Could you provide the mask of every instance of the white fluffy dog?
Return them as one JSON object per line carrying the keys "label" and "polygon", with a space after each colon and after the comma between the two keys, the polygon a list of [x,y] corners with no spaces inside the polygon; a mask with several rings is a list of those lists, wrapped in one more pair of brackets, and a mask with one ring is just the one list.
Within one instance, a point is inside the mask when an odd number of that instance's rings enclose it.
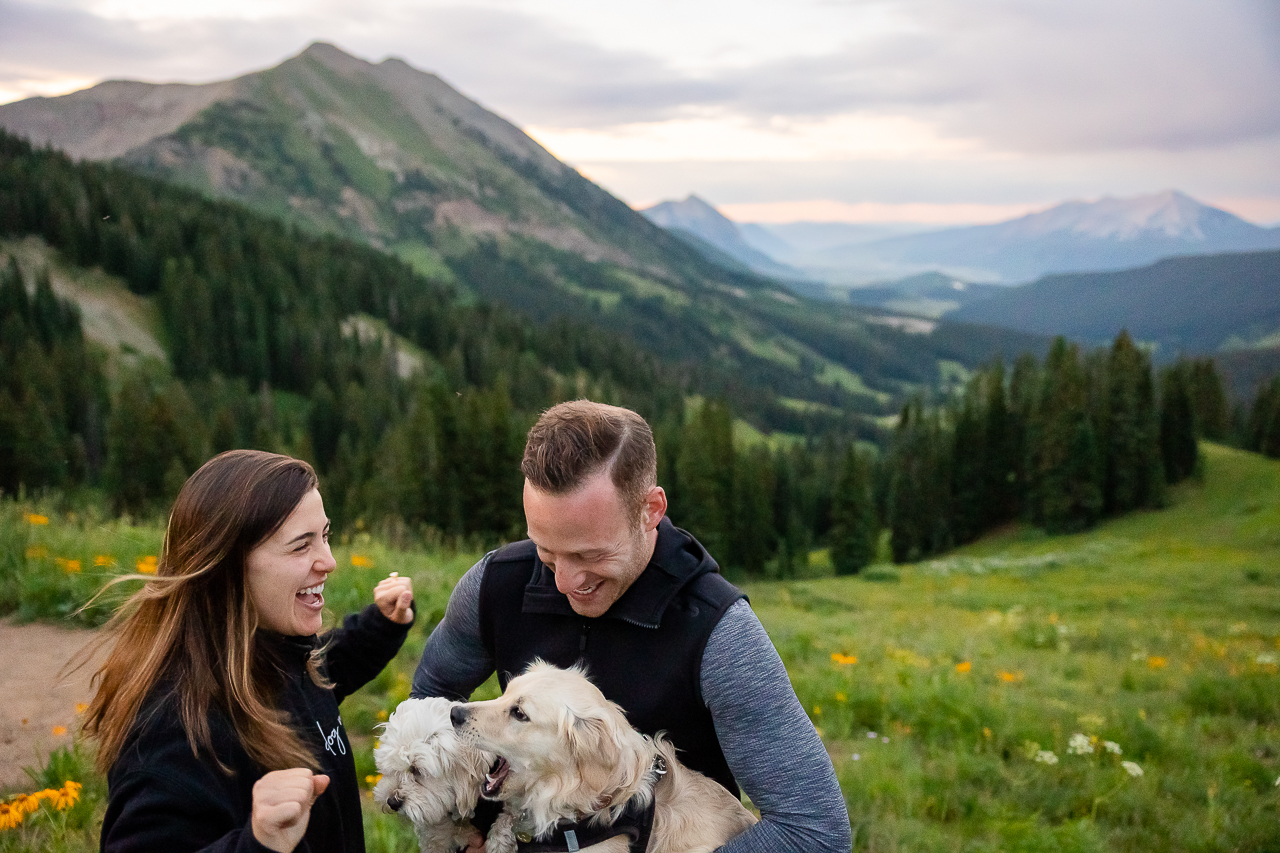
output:
{"label": "white fluffy dog", "polygon": [[480,749],[498,754],[498,765],[484,781],[483,796],[502,801],[518,836],[530,840],[567,839],[571,830],[574,834],[569,850],[581,845],[582,853],[626,853],[633,839],[641,844],[648,835],[648,853],[709,853],[756,822],[756,818],[719,783],[680,764],[673,748],[661,735],[652,739],[632,729],[620,707],[609,701],[578,669],[565,670],[536,661],[525,673],[511,680],[500,699],[454,706],[450,715],[460,735]]}
{"label": "white fluffy dog", "polygon": [[[450,718],[451,702],[441,698],[411,699],[401,702],[384,725],[375,754],[375,762],[381,777],[374,789],[374,800],[406,817],[414,826],[422,853],[451,853],[465,846],[468,838],[474,831],[470,822],[487,772],[496,758],[456,736]],[[509,818],[500,817],[490,832],[486,848],[489,853],[509,853],[516,848]]]}

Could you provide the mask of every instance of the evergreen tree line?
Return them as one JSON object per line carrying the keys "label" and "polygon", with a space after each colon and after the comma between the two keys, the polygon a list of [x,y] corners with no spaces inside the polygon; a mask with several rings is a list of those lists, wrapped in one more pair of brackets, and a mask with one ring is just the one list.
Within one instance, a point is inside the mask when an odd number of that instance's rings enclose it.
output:
{"label": "evergreen tree line", "polygon": [[[43,272],[26,270],[39,280],[30,299],[15,265],[5,279],[5,354],[9,382],[0,490],[100,488],[117,512],[151,512],[166,506],[185,477],[213,453],[234,447],[260,447],[311,459],[324,479],[328,511],[341,522],[369,521],[446,537],[505,538],[521,532],[519,459],[526,430],[541,409],[562,399],[584,396],[631,406],[660,426],[666,480],[690,527],[704,530],[725,565],[785,575],[798,571],[831,525],[831,467],[834,439],[825,450],[803,444],[785,453],[733,449],[729,406],[718,401],[686,414],[687,378],[663,369],[625,341],[554,318],[536,328],[492,304],[466,304],[446,285],[424,279],[396,259],[366,247],[298,232],[230,204],[216,203],[109,166],[82,164],[0,134],[0,234],[37,234],[78,266],[100,266],[158,305],[171,367],[126,356],[114,357],[111,383],[104,378],[105,354],[85,345],[74,304],[56,299]],[[420,347],[428,362],[424,370],[402,377],[389,344],[343,331],[343,319],[363,313]],[[707,468],[706,459],[729,460],[725,469]]]}
{"label": "evergreen tree line", "polygon": [[1280,458],[1280,376],[1273,378],[1261,387],[1246,417],[1241,413],[1237,418],[1242,446],[1246,449],[1260,453],[1270,458]]}
{"label": "evergreen tree line", "polygon": [[1029,355],[1018,358],[1008,377],[1000,361],[973,376],[963,394],[944,407],[928,411],[918,399],[905,407],[885,461],[885,519],[894,561],[913,561],[970,541],[992,528],[1021,518],[1055,533],[1084,530],[1103,518],[1165,505],[1167,486],[1194,475],[1199,465],[1197,438],[1225,439],[1230,420],[1223,386],[1211,359],[1181,360],[1155,373],[1148,356],[1122,331],[1111,347],[1083,354],[1063,338],[1056,339],[1042,365]]}
{"label": "evergreen tree line", "polygon": [[[1016,361],[1008,378],[1000,362],[974,376],[965,392],[940,410],[912,401],[883,457],[858,448],[850,434],[813,435],[784,449],[734,441],[734,411],[722,398],[685,409],[691,377],[661,366],[625,341],[563,319],[534,326],[499,307],[460,300],[449,286],[424,278],[396,259],[365,246],[306,234],[248,212],[106,166],[76,163],[0,133],[0,235],[38,234],[76,265],[104,267],[158,306],[171,365],[120,355],[112,359],[85,341],[77,308],[56,295],[46,273],[10,265],[0,271],[0,490],[99,488],[118,512],[147,512],[167,506],[182,481],[211,454],[237,446],[277,450],[312,460],[324,479],[328,510],[341,523],[362,520],[425,535],[497,541],[521,533],[519,458],[525,433],[540,410],[564,398],[587,397],[634,407],[654,424],[674,520],[697,534],[724,565],[758,576],[789,577],[804,572],[812,549],[828,545],[837,572],[853,572],[874,558],[882,527],[890,527],[894,559],[912,559],[939,552],[1010,520],[1023,517],[1054,531],[1084,528],[1101,517],[1162,504],[1165,486],[1195,472],[1197,435],[1280,455],[1280,379],[1262,390],[1248,418],[1230,412],[1212,361],[1181,362],[1154,375],[1149,359],[1123,334],[1110,349],[1087,354],[1059,339],[1042,366],[1030,355]],[[424,369],[402,376],[394,346],[343,327],[360,314],[375,319],[421,349]]]}

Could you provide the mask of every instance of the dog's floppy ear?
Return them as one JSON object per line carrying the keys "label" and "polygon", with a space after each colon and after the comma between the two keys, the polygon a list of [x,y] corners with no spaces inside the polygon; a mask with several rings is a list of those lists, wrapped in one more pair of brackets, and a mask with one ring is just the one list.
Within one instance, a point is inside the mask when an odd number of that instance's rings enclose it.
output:
{"label": "dog's floppy ear", "polygon": [[605,707],[576,712],[566,708],[565,738],[570,747],[581,790],[590,794],[592,810],[607,805],[618,794],[631,789],[642,779],[651,761],[647,754],[645,739],[628,724],[620,707],[609,702]]}
{"label": "dog's floppy ear", "polygon": [[615,723],[607,716],[593,711],[585,711],[566,706],[561,719],[561,732],[575,759],[581,755],[599,754],[602,750],[611,748],[615,750],[618,739]]}

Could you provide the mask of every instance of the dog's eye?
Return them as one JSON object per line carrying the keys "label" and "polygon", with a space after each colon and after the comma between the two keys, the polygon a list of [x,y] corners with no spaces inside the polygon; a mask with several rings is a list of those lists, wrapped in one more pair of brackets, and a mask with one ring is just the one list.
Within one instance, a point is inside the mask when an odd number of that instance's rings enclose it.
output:
{"label": "dog's eye", "polygon": [[523,722],[529,722],[530,719],[520,706],[517,705],[512,707],[510,712],[512,717],[517,720]]}
{"label": "dog's eye", "polygon": [[420,772],[418,768],[414,765],[410,765],[408,769],[412,777],[417,781],[420,777]]}

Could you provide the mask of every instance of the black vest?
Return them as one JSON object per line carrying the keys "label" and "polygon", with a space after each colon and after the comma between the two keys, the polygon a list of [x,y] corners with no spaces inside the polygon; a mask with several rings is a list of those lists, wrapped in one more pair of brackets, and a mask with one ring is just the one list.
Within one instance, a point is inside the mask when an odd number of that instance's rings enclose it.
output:
{"label": "black vest", "polygon": [[555,586],[554,575],[538,558],[532,541],[512,543],[493,553],[484,570],[478,608],[483,642],[493,658],[502,688],[537,658],[564,668],[580,663],[606,697],[622,706],[633,726],[649,736],[664,730],[680,752],[682,762],[721,783],[737,797],[740,792],[718,742],[711,716],[700,696],[701,661],[707,640],[726,610],[745,595],[721,576],[717,564],[691,535],[663,519],[660,523],[655,551],[646,569],[604,615],[593,619],[578,615]]}

